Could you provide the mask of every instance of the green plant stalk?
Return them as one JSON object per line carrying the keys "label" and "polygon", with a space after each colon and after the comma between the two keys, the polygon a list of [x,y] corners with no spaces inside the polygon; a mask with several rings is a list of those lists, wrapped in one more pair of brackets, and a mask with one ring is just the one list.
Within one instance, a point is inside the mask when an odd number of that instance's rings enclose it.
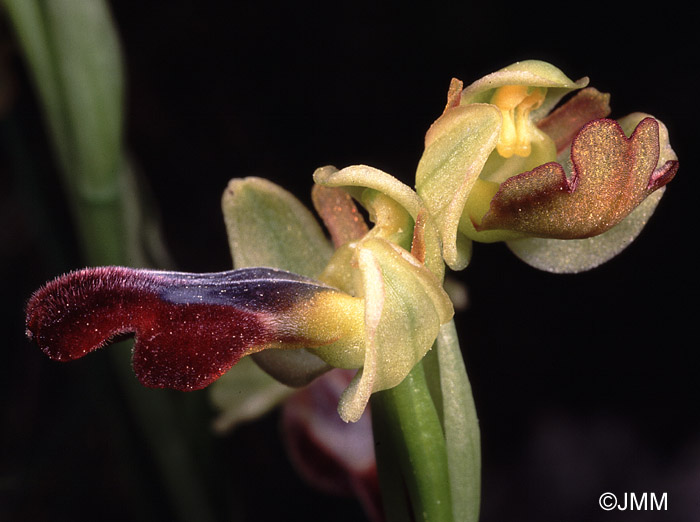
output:
{"label": "green plant stalk", "polygon": [[[372,417],[383,502],[389,522],[411,520],[408,504],[412,504],[415,520],[440,520],[441,514],[427,514],[430,518],[422,518],[422,508],[436,491],[448,490],[451,503],[451,520],[462,522],[478,522],[480,507],[480,477],[481,473],[480,436],[475,404],[460,348],[454,320],[442,326],[433,348],[405,382],[392,390],[374,395],[372,401]],[[414,481],[413,473],[422,473],[421,482]],[[444,465],[444,470],[435,469]]]}
{"label": "green plant stalk", "polygon": [[[409,500],[413,517],[416,522],[453,522],[451,495],[445,439],[437,412],[428,388],[422,363],[418,363],[400,385],[391,389],[376,393],[372,396],[371,403],[380,481],[385,512],[389,521],[406,520],[406,494]],[[397,469],[402,480],[398,480]]]}
{"label": "green plant stalk", "polygon": [[120,247],[125,241],[119,172],[123,167],[121,148],[123,87],[121,58],[118,40],[104,4],[100,1],[84,3],[67,0],[2,0],[15,29],[44,111],[46,124],[59,163],[67,199],[73,215],[78,237],[87,262],[99,262],[104,257],[123,264],[127,254]]}
{"label": "green plant stalk", "polygon": [[409,495],[400,468],[400,457],[392,438],[392,425],[385,411],[386,407],[379,399],[373,397],[371,411],[376,463],[378,467],[378,475],[383,509],[387,522],[403,522],[412,520]]}
{"label": "green plant stalk", "polygon": [[[129,236],[137,232],[137,227],[130,226],[126,209],[131,200],[138,200],[122,147],[123,75],[119,42],[106,4],[99,0],[84,2],[72,0],[3,0],[23,52],[44,112],[47,128],[57,159],[84,260],[91,265],[130,265],[142,262],[146,256],[132,247],[139,245],[138,239]],[[133,376],[130,360],[130,349],[125,344],[110,351],[121,384],[159,467],[177,516],[182,520],[214,520],[201,484],[197,481],[194,462],[188,448],[188,442],[177,424],[177,414],[172,395],[143,389]]]}

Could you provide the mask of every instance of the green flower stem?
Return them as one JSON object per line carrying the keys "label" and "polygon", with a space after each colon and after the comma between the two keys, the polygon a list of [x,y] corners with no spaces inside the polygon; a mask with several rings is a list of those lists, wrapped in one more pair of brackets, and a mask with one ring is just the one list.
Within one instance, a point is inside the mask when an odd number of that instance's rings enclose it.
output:
{"label": "green flower stem", "polygon": [[[389,521],[409,520],[405,517],[407,509],[404,491],[408,494],[414,521],[419,522],[453,522],[451,495],[445,440],[439,417],[429,391],[422,363],[415,366],[402,383],[391,389],[376,393],[372,396],[371,403],[380,480],[385,511]],[[400,471],[401,481],[397,475],[396,469]]]}

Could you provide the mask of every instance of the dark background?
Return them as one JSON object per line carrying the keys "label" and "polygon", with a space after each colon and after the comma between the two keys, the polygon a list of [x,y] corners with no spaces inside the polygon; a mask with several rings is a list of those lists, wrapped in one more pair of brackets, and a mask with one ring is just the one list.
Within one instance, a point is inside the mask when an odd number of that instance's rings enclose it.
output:
{"label": "dark background", "polygon": [[[113,2],[113,13],[123,41],[128,73],[127,141],[160,207],[166,241],[179,270],[216,271],[231,267],[219,198],[229,178],[258,174],[284,186],[308,204],[313,170],[321,165],[371,164],[411,185],[426,129],[441,112],[451,76],[469,82],[520,59],[537,58],[550,61],[574,79],[587,75],[599,90],[612,93],[613,118],[640,109],[665,121],[682,167],[638,241],[606,265],[585,274],[565,276],[542,273],[522,264],[501,245],[476,245],[472,265],[456,276],[468,288],[470,304],[456,318],[480,417],[483,445],[483,521],[700,521],[700,435],[696,308],[695,162],[698,72],[696,33],[688,29],[690,13],[670,2],[612,11],[613,4],[415,4],[313,4],[223,3],[176,0],[167,3]],[[67,366],[49,361],[23,338],[23,304],[44,280],[81,265],[31,88],[19,57],[10,47],[3,64],[17,75],[19,91],[2,116],[20,121],[32,157],[56,197],[39,210],[13,172],[5,149],[0,159],[3,323],[6,340],[0,372],[0,518],[11,520],[173,520],[156,473],[101,353]],[[356,503],[316,493],[295,476],[279,440],[276,412],[226,438],[217,438],[201,460],[210,498],[223,520],[245,515],[247,520],[282,520],[322,515],[322,519],[361,520]],[[602,512],[597,499],[605,491],[668,494],[668,512]],[[50,237],[43,235],[36,222],[42,212],[50,219]],[[60,244],[60,254],[46,252],[49,244]]]}

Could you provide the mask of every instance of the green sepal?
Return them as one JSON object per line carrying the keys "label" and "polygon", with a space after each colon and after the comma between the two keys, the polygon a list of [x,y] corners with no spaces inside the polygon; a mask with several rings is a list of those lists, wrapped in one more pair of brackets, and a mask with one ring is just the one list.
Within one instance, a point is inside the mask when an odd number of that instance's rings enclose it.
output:
{"label": "green sepal", "polygon": [[496,89],[508,85],[524,85],[530,87],[543,87],[547,89],[545,100],[540,107],[532,112],[532,120],[536,121],[548,114],[561,98],[570,92],[585,87],[588,83],[587,77],[574,81],[567,77],[561,70],[549,63],[538,60],[524,60],[510,65],[485,76],[471,84],[462,91],[460,102],[462,105],[476,103],[489,103]]}
{"label": "green sepal", "polygon": [[[255,177],[231,180],[222,197],[222,209],[235,268],[254,267],[262,266],[282,269],[309,277],[318,277],[332,256],[333,249],[313,215],[294,195],[268,180]],[[290,386],[303,386],[327,370],[329,366],[312,354],[303,349],[288,351],[271,349],[252,355],[258,365],[279,381]]]}
{"label": "green sepal", "polygon": [[290,192],[267,180],[255,177],[231,180],[222,197],[222,209],[235,268],[263,266],[281,269],[309,277],[316,277],[322,272],[333,253],[333,249],[312,213]]}

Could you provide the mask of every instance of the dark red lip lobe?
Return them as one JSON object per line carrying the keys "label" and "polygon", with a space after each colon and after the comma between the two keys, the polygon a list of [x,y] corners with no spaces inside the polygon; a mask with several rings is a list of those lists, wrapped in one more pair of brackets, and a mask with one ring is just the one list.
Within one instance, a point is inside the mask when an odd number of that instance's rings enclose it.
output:
{"label": "dark red lip lobe", "polygon": [[62,362],[79,358],[110,342],[114,337],[126,334],[135,334],[133,364],[137,377],[145,386],[192,390],[205,387],[225,372],[243,356],[280,338],[270,325],[270,315],[286,309],[318,289],[320,285],[310,280],[286,272],[268,269],[246,269],[209,274],[197,274],[142,270],[119,267],[100,267],[71,272],[52,281],[33,294],[26,309],[27,333],[49,357]]}

